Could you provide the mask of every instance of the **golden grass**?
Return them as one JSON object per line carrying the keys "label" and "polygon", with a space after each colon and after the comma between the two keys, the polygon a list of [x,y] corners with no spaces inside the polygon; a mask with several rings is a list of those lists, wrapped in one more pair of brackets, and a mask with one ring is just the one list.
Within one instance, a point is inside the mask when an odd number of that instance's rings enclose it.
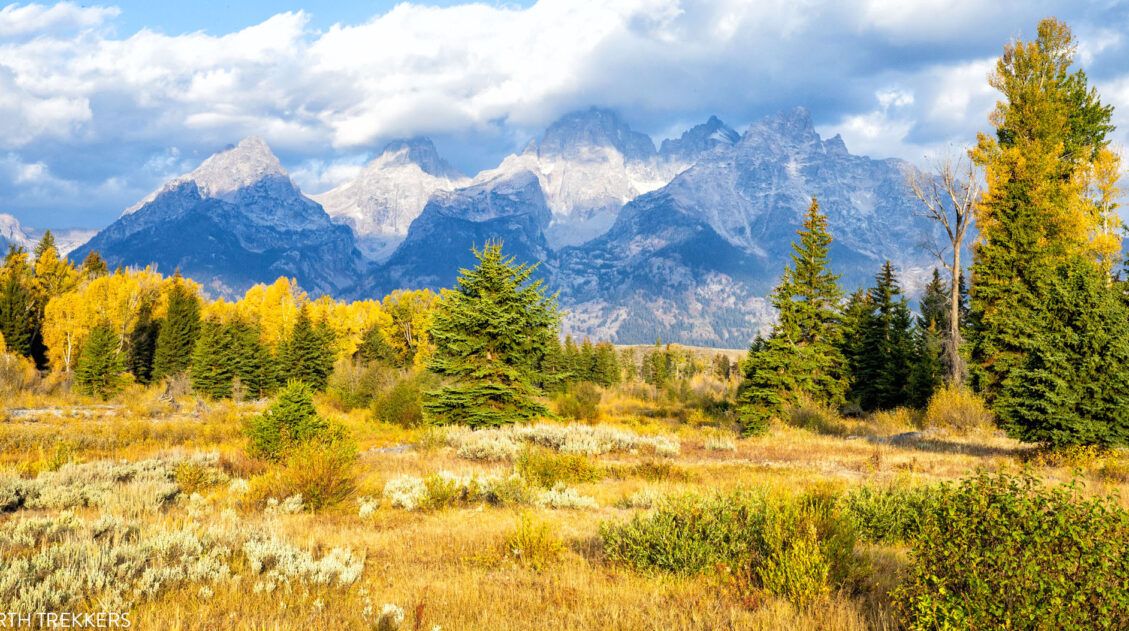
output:
{"label": "golden grass", "polygon": [[[384,603],[393,603],[405,611],[404,629],[494,629],[846,629],[895,628],[885,593],[893,586],[906,550],[870,545],[860,553],[874,569],[859,594],[835,594],[804,611],[771,597],[748,603],[711,576],[685,578],[639,574],[604,562],[597,537],[600,522],[628,519],[638,508],[622,508],[640,490],[653,494],[709,493],[753,485],[788,494],[816,486],[847,487],[898,480],[922,484],[958,479],[980,468],[1007,470],[1028,466],[1049,480],[1067,480],[1080,469],[1091,493],[1121,492],[1122,503],[1129,501],[1129,458],[1124,451],[1108,452],[1095,459],[1059,462],[1030,458],[1030,449],[993,431],[951,432],[910,444],[889,444],[887,436],[914,429],[920,421],[904,411],[862,419],[824,418],[839,430],[781,424],[763,437],[740,439],[722,422],[682,424],[687,409],[655,393],[620,387],[604,395],[600,414],[606,423],[644,435],[678,435],[682,451],[675,457],[619,452],[591,458],[606,474],[598,481],[571,484],[582,495],[594,498],[599,508],[570,510],[497,507],[484,503],[427,511],[404,511],[386,501],[365,517],[358,513],[357,497],[379,498],[387,481],[403,474],[422,477],[439,472],[507,476],[514,463],[463,460],[431,430],[374,423],[367,411],[342,412],[323,405],[323,412],[352,431],[360,453],[354,497],[318,513],[269,514],[234,493],[227,484],[195,484],[208,508],[191,516],[192,522],[207,523],[225,509],[234,509],[244,525],[267,525],[288,543],[320,552],[345,545],[366,556],[362,577],[349,587],[291,586],[272,593],[253,593],[249,579],[203,591],[199,585],[181,586],[153,600],[139,600],[132,611],[134,629],[369,629]],[[72,398],[29,397],[5,402],[10,419],[0,423],[0,466],[28,477],[70,461],[137,460],[168,452],[219,451],[222,470],[235,479],[264,474],[243,457],[242,419],[262,411],[262,403],[209,403],[201,407],[189,397],[172,404],[159,400],[159,392],[135,388],[125,404],[105,415],[85,416],[84,401]],[[532,564],[513,558],[512,541],[522,513],[544,526],[564,548]],[[186,501],[141,518],[157,523],[190,520]],[[9,410],[26,405],[60,411],[13,418]],[[27,516],[18,512],[0,515],[0,526]],[[715,448],[720,437],[731,440],[736,450]],[[86,508],[79,512],[95,519],[99,511]],[[185,470],[186,480],[199,474]]]}

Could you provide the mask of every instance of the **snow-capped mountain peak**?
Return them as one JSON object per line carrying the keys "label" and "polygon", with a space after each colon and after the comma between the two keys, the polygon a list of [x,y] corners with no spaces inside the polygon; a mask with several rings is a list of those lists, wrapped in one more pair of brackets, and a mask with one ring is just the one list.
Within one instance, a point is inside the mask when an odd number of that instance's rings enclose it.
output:
{"label": "snow-capped mountain peak", "polygon": [[432,141],[426,137],[395,140],[386,145],[379,156],[369,164],[369,168],[377,167],[404,166],[411,164],[418,166],[423,172],[436,177],[456,180],[466,177],[440,156]]}
{"label": "snow-capped mountain peak", "polygon": [[4,252],[0,252],[0,256],[6,253],[7,247],[13,245],[27,249],[33,248],[34,244],[30,236],[21,224],[17,218],[9,214],[0,213],[0,247],[4,247]]}
{"label": "snow-capped mountain peak", "polygon": [[288,177],[287,173],[277,158],[263,139],[254,136],[243,139],[235,146],[215,154],[207,159],[196,169],[180,179],[194,181],[204,196],[221,198],[240,189],[245,188],[271,176]]}

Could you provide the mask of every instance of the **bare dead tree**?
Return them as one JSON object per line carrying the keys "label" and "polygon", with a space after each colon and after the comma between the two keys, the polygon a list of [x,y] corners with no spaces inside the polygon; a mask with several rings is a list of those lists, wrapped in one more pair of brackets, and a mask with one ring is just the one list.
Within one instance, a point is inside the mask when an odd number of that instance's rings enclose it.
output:
{"label": "bare dead tree", "polygon": [[960,325],[960,281],[962,272],[961,252],[968,229],[973,220],[973,210],[981,194],[981,187],[971,161],[963,157],[944,159],[938,162],[933,173],[925,175],[912,168],[908,177],[910,187],[923,206],[923,215],[942,226],[948,239],[947,247],[933,252],[950,274],[949,305],[949,322],[943,345],[949,382],[959,386],[965,382],[966,368],[960,353],[961,340]]}

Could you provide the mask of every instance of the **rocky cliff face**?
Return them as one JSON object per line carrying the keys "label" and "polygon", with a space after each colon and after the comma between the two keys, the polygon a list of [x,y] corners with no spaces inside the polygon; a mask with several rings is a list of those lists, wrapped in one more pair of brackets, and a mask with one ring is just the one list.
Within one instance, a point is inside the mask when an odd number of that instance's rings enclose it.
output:
{"label": "rocky cliff face", "polygon": [[280,276],[295,277],[306,290],[316,294],[346,292],[366,270],[350,229],[333,223],[320,205],[301,194],[262,139],[248,138],[234,147],[208,158],[198,169],[171,181],[123,213],[120,218],[69,255],[78,262],[91,250],[98,250],[111,265],[141,266],[154,265],[167,274],[176,269],[202,283],[214,295],[238,294],[257,282],[269,282]]}

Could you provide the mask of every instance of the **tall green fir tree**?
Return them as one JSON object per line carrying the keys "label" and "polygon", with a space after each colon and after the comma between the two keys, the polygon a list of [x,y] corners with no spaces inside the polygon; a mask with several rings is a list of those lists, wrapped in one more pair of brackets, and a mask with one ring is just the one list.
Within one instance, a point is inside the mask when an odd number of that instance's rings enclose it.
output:
{"label": "tall green fir tree", "polygon": [[838,406],[843,403],[847,385],[845,360],[840,351],[841,333],[839,306],[842,296],[837,276],[830,272],[828,259],[832,239],[827,228],[827,217],[820,212],[818,202],[813,199],[793,247],[790,265],[786,266],[779,283],[772,293],[772,302],[779,315],[770,335],[753,342],[744,366],[745,374],[738,392],[738,412],[745,434],[757,434],[766,431],[770,419],[781,414],[785,405],[807,400],[823,405]]}
{"label": "tall green fir tree", "polygon": [[190,380],[194,392],[212,399],[230,398],[232,394],[232,386],[235,373],[233,362],[234,357],[229,330],[223,323],[212,319],[207,319],[202,322],[192,355],[190,369]]}
{"label": "tall green fir tree", "polygon": [[945,360],[944,343],[949,317],[949,300],[948,293],[938,270],[934,269],[932,279],[926,287],[920,302],[920,315],[916,318],[913,329],[914,356],[908,386],[908,403],[915,407],[924,407],[937,389],[943,382],[945,374]]}
{"label": "tall green fir tree", "polygon": [[8,351],[32,358],[37,336],[36,306],[31,286],[31,270],[27,260],[27,253],[21,248],[11,246],[0,270],[0,333],[5,341]]}
{"label": "tall green fir tree", "polygon": [[1056,447],[1078,445],[1129,446],[1129,304],[1116,288],[1111,288],[1107,273],[1096,264],[1079,257],[1061,266],[1045,279],[1046,286],[1037,288],[1049,301],[1027,345],[1024,361],[1003,379],[995,406],[1002,426],[1012,435],[1024,441]]}
{"label": "tall green fir tree", "polygon": [[858,372],[853,378],[854,387],[851,395],[865,411],[889,409],[910,403],[910,377],[914,362],[913,320],[908,304],[902,292],[891,263],[886,261],[876,279],[876,285],[869,292],[870,311],[863,325],[858,360]]}
{"label": "tall green fir tree", "polygon": [[481,251],[475,250],[476,268],[461,270],[456,289],[444,290],[433,319],[431,333],[435,348],[429,368],[445,382],[442,387],[425,393],[423,403],[426,418],[432,424],[459,424],[477,428],[499,426],[547,415],[549,411],[539,399],[542,393],[536,386],[536,369],[558,335],[560,319],[555,296],[547,293],[542,281],[532,279],[536,266],[516,263],[513,258],[504,256],[501,243],[489,243]]}
{"label": "tall green fir tree", "polygon": [[146,302],[140,307],[137,320],[129,336],[127,363],[128,370],[140,384],[149,384],[152,380],[154,359],[160,326],[160,322],[152,317],[153,306],[152,302]]}
{"label": "tall green fir tree", "polygon": [[76,386],[84,394],[106,400],[121,390],[125,383],[123,374],[126,368],[121,346],[121,341],[114,329],[108,322],[101,322],[92,328],[90,333],[84,342],[78,358],[74,377]]}
{"label": "tall green fir tree", "polygon": [[200,299],[190,285],[177,273],[174,277],[168,293],[167,315],[160,325],[153,360],[152,380],[157,380],[182,373],[189,369],[200,328]]}
{"label": "tall green fir tree", "polygon": [[303,382],[316,391],[321,391],[326,388],[336,357],[336,338],[326,322],[311,322],[307,308],[303,307],[288,338],[279,353],[282,367],[282,372],[287,380]]}
{"label": "tall green fir tree", "polygon": [[622,379],[618,356],[614,345],[609,342],[601,342],[595,345],[592,376],[592,381],[602,386],[607,387],[620,383]]}

